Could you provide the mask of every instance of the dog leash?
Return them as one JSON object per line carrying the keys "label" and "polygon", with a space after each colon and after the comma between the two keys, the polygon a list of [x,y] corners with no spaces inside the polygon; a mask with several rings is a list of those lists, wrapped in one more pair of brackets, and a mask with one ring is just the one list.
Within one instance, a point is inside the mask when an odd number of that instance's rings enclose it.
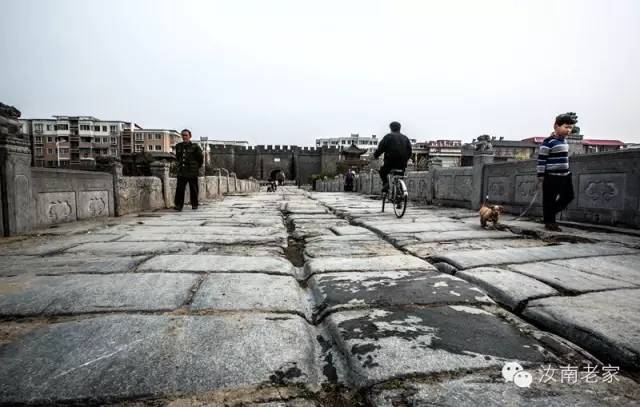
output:
{"label": "dog leash", "polygon": [[538,195],[539,190],[538,192],[537,189],[531,201],[526,209],[516,218],[513,220],[515,221],[519,220],[521,218],[530,210],[534,203]]}

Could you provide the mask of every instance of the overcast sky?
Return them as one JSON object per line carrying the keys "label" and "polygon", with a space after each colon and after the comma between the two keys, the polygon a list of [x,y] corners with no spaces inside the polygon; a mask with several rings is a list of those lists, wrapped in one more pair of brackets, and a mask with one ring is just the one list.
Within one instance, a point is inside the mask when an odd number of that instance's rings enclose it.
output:
{"label": "overcast sky", "polygon": [[102,119],[132,120],[146,128],[192,128],[195,137],[248,140],[253,144],[284,144],[313,145],[315,138],[387,133],[390,120],[401,121],[404,133],[419,140],[460,139],[466,142],[483,133],[515,140],[549,134],[556,114],[576,110],[584,137],[640,142],[640,0],[566,1],[556,0],[382,1],[332,0],[134,1],[0,0],[0,101],[18,107],[26,118],[43,118],[56,114],[92,115]]}

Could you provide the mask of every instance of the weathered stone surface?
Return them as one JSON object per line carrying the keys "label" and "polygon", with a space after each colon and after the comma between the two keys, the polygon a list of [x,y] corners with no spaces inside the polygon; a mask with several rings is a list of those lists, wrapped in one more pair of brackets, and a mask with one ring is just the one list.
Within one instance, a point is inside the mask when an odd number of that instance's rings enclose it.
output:
{"label": "weathered stone surface", "polygon": [[640,285],[640,255],[624,255],[622,256],[611,256],[581,259],[570,259],[559,261],[551,261],[550,264],[561,266],[575,270],[596,275],[603,277],[615,279],[638,285]]}
{"label": "weathered stone surface", "polygon": [[250,230],[247,230],[245,235],[205,234],[181,233],[183,234],[150,234],[133,232],[119,240],[122,242],[138,242],[142,241],[149,242],[181,242],[205,244],[234,245],[286,245],[286,233],[279,233],[268,236],[252,236]]}
{"label": "weathered stone surface", "polygon": [[124,257],[102,256],[72,255],[62,255],[46,257],[28,256],[5,256],[0,259],[0,276],[12,276],[31,273],[41,275],[46,275],[76,273],[122,273],[130,271],[145,258],[143,257]]}
{"label": "weathered stone surface", "polygon": [[304,267],[304,272],[307,277],[314,274],[333,272],[351,272],[374,271],[437,271],[432,265],[424,261],[411,256],[403,255],[397,255],[395,256],[386,256],[363,258],[322,258],[309,260]]}
{"label": "weathered stone surface", "polygon": [[449,275],[422,271],[393,271],[389,272],[331,273],[312,276],[308,283],[313,293],[315,300],[314,317],[319,319],[324,317],[327,313],[354,308],[407,305],[462,304],[486,304],[493,303],[482,291],[465,281]]}
{"label": "weathered stone surface", "polygon": [[198,245],[181,242],[149,242],[143,241],[131,242],[117,241],[119,242],[101,243],[91,243],[81,244],[66,251],[68,253],[91,253],[95,254],[134,255],[169,253],[179,252],[188,253],[194,253],[199,249]]}
{"label": "weathered stone surface", "polygon": [[370,241],[331,242],[308,242],[305,248],[304,254],[306,258],[333,257],[362,257],[379,256],[396,255],[401,253],[393,246],[383,240],[379,240],[374,242]]}
{"label": "weathered stone surface", "polygon": [[303,316],[307,316],[309,309],[309,301],[307,296],[293,277],[256,274],[221,273],[208,275],[193,299],[192,310],[255,310],[297,313]]}
{"label": "weathered stone surface", "polygon": [[601,357],[637,371],[640,367],[640,288],[631,290],[618,290],[590,293],[572,297],[553,297],[530,301],[524,311],[524,316],[539,325],[568,339]]}
{"label": "weathered stone surface", "polygon": [[73,247],[83,243],[96,242],[110,242],[120,239],[123,235],[107,234],[81,234],[79,235],[67,236],[63,239],[50,237],[35,238],[31,238],[17,242],[0,246],[0,256],[13,255],[18,255],[39,256],[46,255],[62,251]]}
{"label": "weathered stone surface", "polygon": [[273,257],[284,257],[284,251],[283,247],[279,246],[253,245],[204,245],[202,249],[199,253],[204,254],[232,256]]}
{"label": "weathered stone surface", "polygon": [[544,262],[539,263],[530,263],[509,265],[510,269],[534,278],[561,290],[572,293],[580,293],[610,289],[634,287],[635,285],[624,281],[612,279],[582,272],[555,264],[551,264]]}
{"label": "weathered stone surface", "polygon": [[403,245],[401,239],[398,239],[398,244],[402,245],[404,250],[412,254],[422,258],[429,258],[433,256],[445,256],[451,253],[456,253],[459,251],[470,251],[468,250],[478,251],[517,248],[528,247],[538,247],[545,246],[544,242],[532,239],[513,238],[511,239],[484,239],[462,240],[422,243]]}
{"label": "weathered stone surface", "polygon": [[387,223],[372,221],[366,221],[362,224],[374,232],[385,235],[396,234],[422,233],[427,232],[434,232],[459,230],[474,230],[471,226],[462,222],[442,221],[430,223],[420,222],[412,223],[408,223],[396,221]]}
{"label": "weathered stone surface", "polygon": [[147,236],[160,235],[179,235],[183,234],[202,235],[221,235],[244,236],[248,235],[255,236],[271,236],[275,234],[286,236],[286,231],[283,225],[276,227],[232,226],[183,226],[178,223],[174,226],[145,226],[143,225],[135,227],[131,232],[141,235]]}
{"label": "weathered stone surface", "polygon": [[146,274],[73,275],[69,276],[31,276],[4,278],[0,279],[0,316],[23,316],[69,314],[112,311],[148,311],[171,310],[178,308],[187,300],[191,288],[198,279],[197,275],[179,274],[150,273]]}
{"label": "weathered stone surface", "polygon": [[492,230],[488,230],[480,229],[478,230],[465,230],[461,231],[455,230],[454,231],[415,233],[411,236],[422,242],[436,242],[461,240],[478,239],[511,239],[517,237],[514,233]]}
{"label": "weathered stone surface", "polygon": [[241,314],[243,315],[191,316],[117,315],[54,324],[33,331],[0,348],[0,391],[3,403],[48,403],[78,401],[101,401],[117,399],[131,399],[152,394],[158,396],[185,393],[203,392],[226,388],[238,388],[268,384],[301,383],[312,387],[320,382],[314,362],[316,344],[306,322],[298,316],[283,316],[277,319],[268,314]]}
{"label": "weathered stone surface", "polygon": [[551,287],[537,280],[511,271],[496,268],[482,267],[457,272],[456,276],[478,285],[484,290],[496,301],[512,310],[516,310],[522,302],[533,298],[537,298],[547,296],[559,295],[558,291]]}
{"label": "weathered stone surface", "polygon": [[417,374],[425,374],[491,367],[501,367],[505,360],[516,360],[522,362],[541,362],[546,359],[537,349],[537,342],[494,315],[479,308],[461,305],[394,311],[378,309],[366,311],[350,311],[331,314],[325,321],[342,349],[346,350],[345,355],[352,370],[352,380],[358,386],[365,386],[389,379]]}
{"label": "weathered stone surface", "polygon": [[223,256],[203,254],[196,255],[165,255],[155,257],[147,261],[138,267],[137,271],[158,271],[181,272],[206,272],[229,273],[262,273],[286,275],[294,275],[295,267],[287,260],[279,257],[239,256]]}
{"label": "weathered stone surface", "polygon": [[368,229],[362,227],[354,226],[336,226],[331,228],[331,229],[335,234],[340,235],[376,235]]}
{"label": "weathered stone surface", "polygon": [[[544,368],[537,367],[525,369],[532,374],[533,383],[530,388],[525,389],[504,381],[498,368],[485,374],[473,374],[455,378],[446,378],[437,382],[408,380],[392,388],[386,388],[382,385],[373,389],[369,399],[372,406],[379,407],[414,406],[470,407],[484,406],[489,407],[517,407],[521,406],[542,407],[565,407],[569,406],[582,407],[634,405],[640,402],[640,391],[634,381],[623,377],[610,383],[599,380],[595,383],[560,383],[558,378],[545,384]],[[562,371],[562,366],[552,365],[558,372]]]}
{"label": "weathered stone surface", "polygon": [[524,263],[560,259],[566,259],[584,257],[590,257],[626,254],[638,254],[637,250],[611,244],[568,244],[561,245],[527,248],[519,248],[473,251],[464,251],[456,253],[447,254],[446,256],[434,256],[434,260],[446,262],[459,269],[473,268],[474,267],[516,263]]}

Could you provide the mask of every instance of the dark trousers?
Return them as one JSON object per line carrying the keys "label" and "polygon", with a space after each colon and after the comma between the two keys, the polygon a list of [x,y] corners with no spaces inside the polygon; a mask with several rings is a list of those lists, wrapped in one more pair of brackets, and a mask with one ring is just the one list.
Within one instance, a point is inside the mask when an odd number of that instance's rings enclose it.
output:
{"label": "dark trousers", "polygon": [[564,176],[545,175],[543,182],[543,216],[545,224],[556,223],[556,214],[565,209],[574,198],[574,193],[571,174]]}
{"label": "dark trousers", "polygon": [[176,209],[182,209],[184,204],[185,189],[187,182],[189,185],[190,197],[190,201],[193,208],[198,207],[198,196],[199,190],[198,177],[183,177],[177,176],[177,185],[175,198],[174,202]]}
{"label": "dark trousers", "polygon": [[393,163],[385,162],[381,168],[380,167],[379,175],[382,181],[383,185],[386,185],[388,181],[388,174],[389,174],[391,170],[403,170],[403,172],[406,168],[403,164],[399,163]]}

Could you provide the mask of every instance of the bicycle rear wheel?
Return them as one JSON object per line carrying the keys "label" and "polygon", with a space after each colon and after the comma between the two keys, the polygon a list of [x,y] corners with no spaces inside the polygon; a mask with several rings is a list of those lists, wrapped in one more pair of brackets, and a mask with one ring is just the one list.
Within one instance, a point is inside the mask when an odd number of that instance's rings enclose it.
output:
{"label": "bicycle rear wheel", "polygon": [[393,204],[394,212],[397,217],[400,218],[405,214],[407,206],[408,196],[409,195],[405,192],[407,188],[403,188],[404,184],[402,180],[398,180],[394,187],[396,192],[394,193],[395,197]]}

